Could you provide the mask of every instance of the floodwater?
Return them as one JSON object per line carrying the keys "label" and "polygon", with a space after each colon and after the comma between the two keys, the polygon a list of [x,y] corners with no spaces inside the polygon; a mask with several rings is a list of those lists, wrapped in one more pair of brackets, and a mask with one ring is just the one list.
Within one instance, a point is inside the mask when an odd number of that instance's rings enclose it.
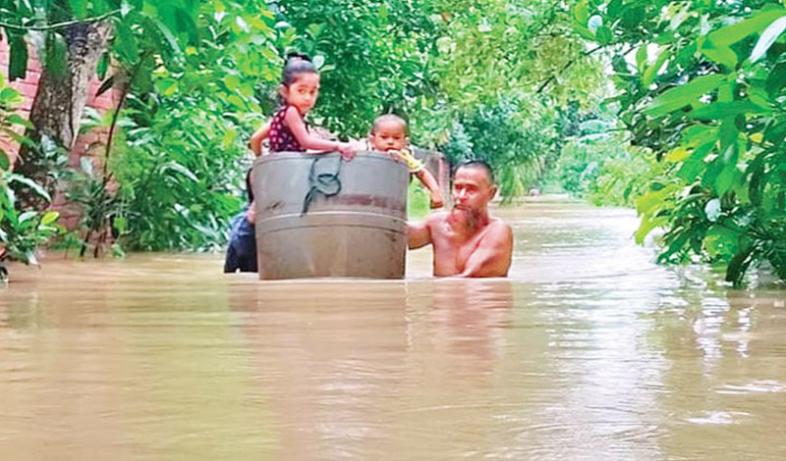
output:
{"label": "floodwater", "polygon": [[47,260],[42,269],[12,267],[12,285],[0,291],[0,460],[191,460],[195,459],[260,460],[433,460],[474,459],[555,460],[774,460],[786,459],[786,291],[774,283],[758,281],[758,288],[735,292],[704,268],[668,269],[653,265],[653,251],[630,243],[636,220],[630,211],[592,208],[577,204],[531,203],[517,209],[499,211],[516,229],[516,252],[510,280],[432,280],[428,250],[410,253],[407,281],[328,281],[258,282],[253,274],[223,276],[221,255],[132,255],[124,260]]}

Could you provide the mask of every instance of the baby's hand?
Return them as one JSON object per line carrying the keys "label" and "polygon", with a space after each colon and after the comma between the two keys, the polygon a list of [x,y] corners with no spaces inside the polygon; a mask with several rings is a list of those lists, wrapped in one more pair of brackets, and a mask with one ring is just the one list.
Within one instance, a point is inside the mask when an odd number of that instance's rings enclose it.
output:
{"label": "baby's hand", "polygon": [[430,194],[430,208],[435,209],[443,207],[444,205],[442,197],[439,191],[435,191]]}

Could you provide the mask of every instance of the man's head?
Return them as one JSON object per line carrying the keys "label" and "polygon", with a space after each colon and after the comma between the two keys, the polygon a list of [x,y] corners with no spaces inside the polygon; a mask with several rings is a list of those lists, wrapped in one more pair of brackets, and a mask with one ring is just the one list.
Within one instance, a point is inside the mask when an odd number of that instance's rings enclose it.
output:
{"label": "man's head", "polygon": [[405,120],[398,116],[393,114],[387,114],[379,117],[375,120],[369,137],[369,141],[373,149],[381,152],[396,150],[400,150],[406,147],[409,142],[407,124]]}
{"label": "man's head", "polygon": [[493,171],[489,164],[481,160],[472,160],[460,164],[455,170],[453,178],[453,196],[454,208],[469,211],[481,211],[486,209],[488,203],[495,197],[497,191],[497,187],[495,183]]}

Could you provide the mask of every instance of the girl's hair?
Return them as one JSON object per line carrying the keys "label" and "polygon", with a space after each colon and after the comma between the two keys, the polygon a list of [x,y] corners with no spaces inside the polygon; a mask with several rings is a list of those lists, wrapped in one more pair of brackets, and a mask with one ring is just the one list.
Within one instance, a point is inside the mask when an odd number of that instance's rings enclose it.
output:
{"label": "girl's hair", "polygon": [[298,76],[305,73],[317,73],[317,70],[315,66],[307,55],[299,53],[289,53],[287,56],[285,65],[282,74],[281,85],[289,86],[296,81]]}

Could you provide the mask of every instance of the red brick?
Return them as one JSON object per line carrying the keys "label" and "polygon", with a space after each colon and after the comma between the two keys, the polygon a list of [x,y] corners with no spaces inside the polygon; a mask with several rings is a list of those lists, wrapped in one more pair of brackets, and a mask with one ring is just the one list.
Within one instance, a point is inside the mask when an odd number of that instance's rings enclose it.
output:
{"label": "red brick", "polygon": [[42,70],[40,63],[37,59],[29,59],[27,69],[28,73],[33,72],[40,73]]}

